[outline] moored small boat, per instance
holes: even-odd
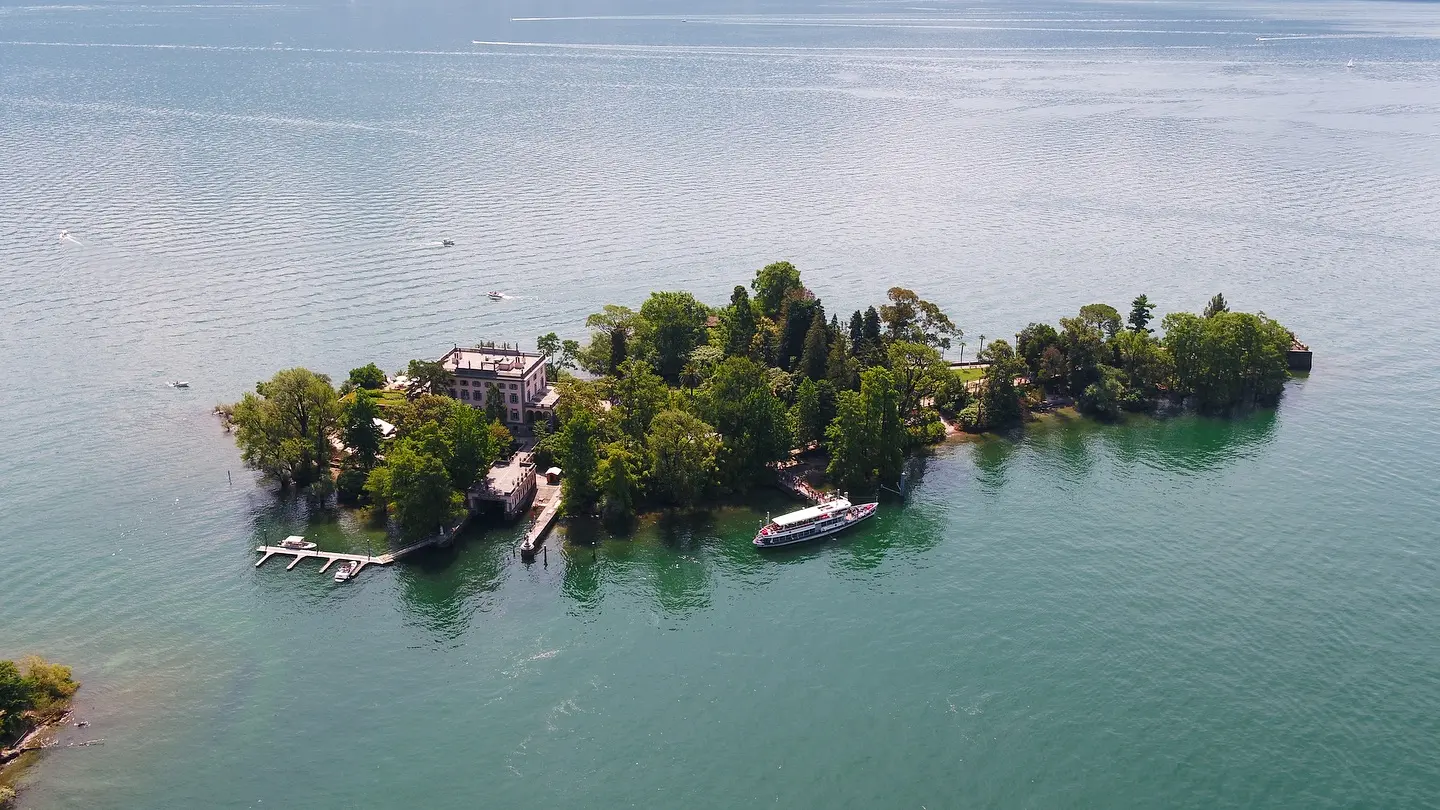
[[[767,548],[792,544],[821,538],[838,532],[874,515],[879,503],[853,504],[843,495],[830,498],[817,505],[783,515],[767,522],[754,537],[753,544],[758,548]]]
[[[290,536],[281,541],[280,547],[287,549],[310,551],[319,548],[317,543],[305,541],[303,536]]]
[[[348,581],[355,576],[361,566],[360,562],[351,560],[344,563],[338,568],[333,578],[335,582],[339,583]]]

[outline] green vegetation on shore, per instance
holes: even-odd
[[[17,662],[10,660],[0,660],[0,749],[8,748],[29,733],[40,726],[57,720],[63,716],[80,684],[73,680],[70,667],[50,663],[39,657],[31,655]]]
[[[321,502],[333,493],[340,502],[373,506],[391,513],[403,538],[414,540],[453,524],[462,513],[463,495],[510,445],[512,436],[496,417],[429,390],[441,390],[444,379],[428,361],[413,361],[407,371],[412,384],[406,392],[383,390],[385,375],[373,364],[353,370],[338,393],[327,377],[301,368],[279,372],[234,406],[231,417],[244,463],[282,486],[301,488]],[[394,424],[395,436],[385,438],[376,418]]]
[[[559,394],[555,426],[536,423],[536,466],[562,466],[562,509],[567,514],[597,514],[623,525],[645,506],[686,507],[716,496],[736,495],[774,477],[775,465],[801,449],[824,451],[831,484],[865,491],[898,483],[906,450],[944,439],[947,423],[971,432],[1009,428],[1040,407],[1073,401],[1081,412],[1108,419],[1171,399],[1210,413],[1278,399],[1288,374],[1286,356],[1293,337],[1267,316],[1233,312],[1218,294],[1200,315],[1173,312],[1162,320],[1163,336],[1151,328],[1155,306],[1144,294],[1133,301],[1127,318],[1110,304],[1088,304],[1056,326],[1032,322],[1010,341],[979,338],[978,363],[953,369],[942,356],[964,334],[944,311],[907,288],[892,287],[885,302],[839,318],[803,283],[798,269],[784,261],[766,265],[716,309],[681,291],[653,292],[637,309],[610,303],[586,320],[591,336],[586,345],[548,333],[537,341]],[[338,393],[324,376],[299,368],[280,372],[232,408],[244,462],[280,482],[389,510],[406,537],[419,537],[451,524],[461,513],[464,494],[511,444],[497,395],[488,398],[485,412],[436,393],[450,388],[450,375],[439,362],[414,360],[405,369],[405,390],[384,390],[386,377],[374,363],[352,371]],[[387,438],[375,421],[382,416],[397,429]],[[584,380],[565,372],[578,365],[591,376]]]

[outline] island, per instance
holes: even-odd
[[[1056,324],[1030,323],[1010,340],[978,338],[973,360],[964,361],[965,334],[938,305],[903,287],[890,288],[885,302],[842,316],[829,312],[789,261],[763,266],[721,306],[709,306],[687,291],[655,291],[636,308],[610,303],[587,319],[588,343],[544,334],[533,353],[508,344],[455,347],[438,360],[414,360],[392,378],[373,363],[353,370],[337,390],[327,376],[301,368],[281,371],[236,404],[219,408],[233,427],[245,463],[281,486],[385,512],[407,540],[434,535],[464,520],[491,467],[523,442],[530,471],[559,468],[561,515],[594,515],[621,531],[641,512],[744,497],[754,487],[772,482],[801,455],[816,457],[822,486],[871,492],[899,485],[907,453],[954,435],[1013,430],[1048,410],[1068,407],[1101,421],[1162,407],[1220,414],[1277,403],[1300,349],[1307,370],[1311,355],[1284,326],[1263,314],[1233,312],[1219,294],[1199,313],[1171,312],[1153,329],[1155,305],[1142,293],[1125,314],[1105,303],[1088,304]],[[948,361],[945,352],[959,348],[960,360]]]

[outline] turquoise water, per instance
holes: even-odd
[[[1431,3],[775,5],[725,6],[605,4],[0,5],[0,619],[0,656],[36,651],[75,664],[91,748],[54,751],[26,773],[25,808],[620,806],[943,807],[1413,807],[1440,793],[1440,601],[1436,589],[1437,352],[1440,24]],[[757,556],[747,541],[776,494],[739,509],[651,520],[630,540],[572,536],[531,567],[512,555],[520,527],[480,530],[457,547],[336,586],[310,567],[253,569],[257,541],[293,530],[359,549],[369,535],[357,521],[310,525],[304,508],[257,488],[209,411],[279,368],[300,363],[338,375],[371,359],[390,369],[474,339],[529,340],[552,328],[572,337],[602,301],[637,303],[649,290],[686,287],[717,303],[765,261],[792,259],[830,308],[848,312],[901,283],[942,304],[976,343],[1103,299],[1120,306],[1142,291],[1166,310],[1198,308],[1214,292],[1285,321],[1317,350],[1316,372],[1292,382],[1279,408],[1226,421],[1184,417],[1106,426],[1054,417],[1012,436],[947,445],[913,462],[913,496],[852,533],[816,546]]]

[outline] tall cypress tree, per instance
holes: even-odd
[[[732,292],[731,303],[726,313],[729,330],[728,340],[725,349],[726,356],[748,356],[751,348],[756,330],[756,323],[752,303],[745,287],[737,285]]]
[[[825,379],[828,354],[828,332],[823,310],[817,309],[805,337],[803,350],[797,370],[810,380]]]

